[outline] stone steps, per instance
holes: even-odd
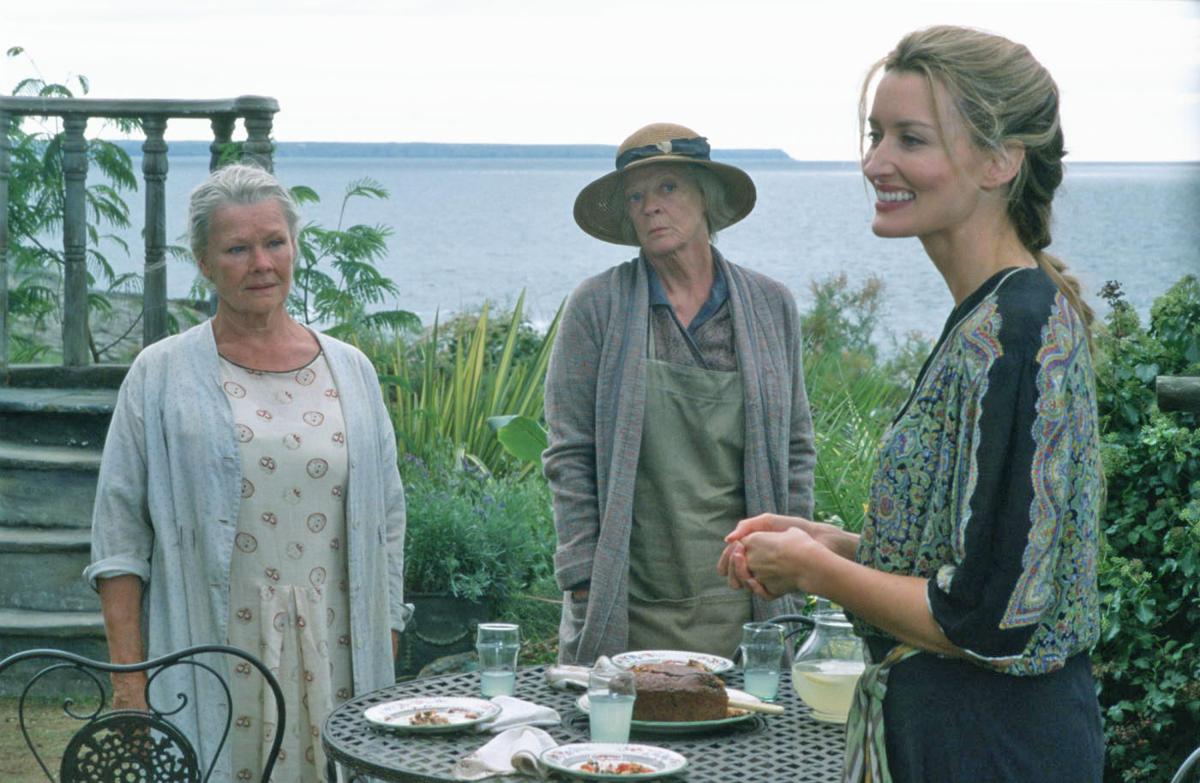
[[[81,576],[89,560],[91,515],[103,444],[117,396],[117,389],[127,370],[124,365],[72,368],[25,365],[0,372],[0,658],[25,649],[47,647],[68,650],[97,659],[108,658],[97,595]],[[5,677],[0,692],[11,693],[24,685],[21,678]]]
[[[31,444],[0,440],[0,527],[11,526],[74,527],[89,529],[101,454],[99,447],[78,447]]]
[[[118,389],[128,370],[128,365],[91,365],[83,367],[66,367],[54,365],[12,364],[5,370],[0,370],[0,386],[16,388],[100,389]]]
[[[79,612],[95,612],[99,610],[99,598],[81,576],[90,559],[90,530],[0,527],[0,606],[12,609],[48,612],[72,611]]]
[[[102,618],[99,612],[74,612],[66,611],[48,612],[0,608],[0,660],[18,652],[38,648],[47,648],[67,650],[94,659],[108,661],[108,655]],[[44,661],[28,661],[8,669],[0,679],[0,695],[11,696],[20,694],[31,677],[46,665]],[[69,676],[65,679],[54,679],[51,692],[35,691],[42,696],[59,696],[72,693],[86,693],[92,690],[92,685],[81,676]]]
[[[117,391],[113,389],[57,389],[0,387],[0,436],[7,440],[39,445],[56,445],[86,447],[98,447],[104,440],[117,397]]]

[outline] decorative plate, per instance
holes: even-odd
[[[501,712],[501,706],[485,699],[466,697],[415,697],[386,702],[370,707],[364,711],[364,718],[374,726],[397,731],[433,733],[458,731],[492,719]]]
[[[540,761],[548,767],[571,777],[590,780],[648,780],[678,773],[686,769],[687,761],[683,755],[666,749],[648,745],[634,744],[578,743],[550,748],[541,754]]]
[[[734,663],[729,659],[713,655],[683,651],[667,650],[648,650],[621,653],[610,658],[615,666],[627,669],[640,664],[676,663],[685,665],[690,661],[696,661],[704,665],[712,674],[718,674],[734,669]]]
[[[683,734],[705,731],[741,722],[752,718],[754,714],[750,711],[734,710],[736,714],[732,714],[726,718],[701,721],[657,721],[631,720],[631,728],[635,730],[662,734],[675,733]],[[760,702],[759,698],[741,690],[726,688],[729,698],[737,701]],[[590,714],[590,705],[587,694],[583,694],[576,701],[578,708],[586,714]]]

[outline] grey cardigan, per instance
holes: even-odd
[[[95,588],[96,579],[134,573],[146,583],[142,615],[148,657],[153,657],[194,644],[226,642],[231,555],[237,526],[242,471],[231,409],[221,390],[217,349],[209,321],[150,346],[136,358],[121,388],[103,453],[93,518],[92,557],[84,575]],[[394,683],[389,627],[401,631],[412,611],[403,601],[404,494],[398,472],[394,434],[373,366],[358,349],[324,335],[317,335],[330,367],[343,406],[349,466],[346,514],[354,691],[361,693]],[[159,697],[174,706],[174,693],[188,694],[188,707],[173,719],[196,741],[201,757],[210,759],[225,723],[210,699],[198,710],[197,691],[214,694],[216,684],[202,673],[177,670]],[[213,779],[232,780],[227,743]]]
[[[552,492],[558,541],[555,556],[556,580],[563,591],[589,581],[590,595],[585,607],[565,593],[559,636],[559,660],[566,662],[587,662],[625,650],[628,632],[628,565],[634,489],[645,404],[645,353],[649,324],[649,293],[644,263],[639,257],[584,281],[568,299],[549,364],[544,402],[550,442],[542,460]],[[815,457],[811,419],[803,379],[799,317],[793,297],[781,283],[726,261],[714,248],[713,253],[729,284],[736,352],[744,386],[746,432],[744,466],[746,514],[785,513],[811,516]],[[773,602],[754,600],[755,618],[793,611],[793,601],[787,596]]]

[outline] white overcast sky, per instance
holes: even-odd
[[[996,32],[1028,45],[1060,83],[1067,144],[1074,160],[1200,160],[1200,3],[1195,0],[961,0],[957,2],[880,2],[776,0],[339,0],[195,0],[0,0],[0,47],[24,46],[28,56],[0,61],[0,87],[5,92],[34,69],[50,80],[81,72],[91,80],[92,97],[219,98],[258,93],[280,100],[273,136],[279,141],[389,141],[617,144],[634,129],[652,121],[678,121],[709,137],[715,147],[780,147],[797,159],[853,159],[857,157],[856,104],[862,76],[906,31],[936,23],[964,24]],[[206,138],[204,123],[175,123],[167,139]]]

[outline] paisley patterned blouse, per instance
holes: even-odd
[[[1000,272],[955,308],[910,397],[884,438],[856,560],[879,570],[928,578],[927,599],[933,617],[949,639],[980,663],[1012,675],[1036,675],[1060,669],[1069,657],[1093,646],[1099,635],[1097,564],[1102,483],[1094,380],[1084,324],[1042,270],[1023,268]],[[856,619],[860,635],[887,635]]]

